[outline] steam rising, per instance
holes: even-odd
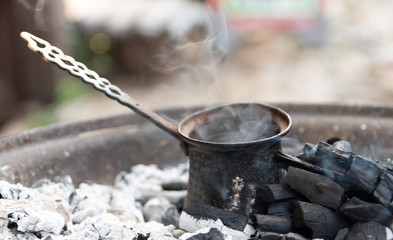
[[[243,104],[241,105],[237,105],[227,106],[219,110],[219,111],[216,115],[212,114],[211,121],[208,121],[194,129],[190,136],[193,138],[211,142],[226,143],[233,143],[254,141],[273,136],[279,133],[280,129],[279,126],[274,123],[272,117],[272,113],[267,109],[255,104]]]
[[[192,20],[188,23],[188,27],[183,26],[174,31],[176,25],[168,25],[173,41],[173,45],[169,51],[164,51],[160,54],[156,54],[154,63],[160,63],[157,65],[151,64],[149,67],[155,71],[174,76],[179,80],[186,82],[194,86],[199,84],[204,85],[208,84],[210,87],[218,82],[218,76],[227,56],[230,54],[234,38],[228,31],[226,24],[225,19],[217,14],[212,12],[205,6],[198,6],[199,11],[198,21]]]
[[[18,2],[22,4],[27,10],[32,11],[33,11],[34,15],[34,19],[35,27],[38,29],[42,30],[46,30],[47,28],[45,21],[44,14],[44,10],[46,2],[46,0],[39,0],[33,5],[28,2],[25,0],[18,0]]]
[[[209,94],[199,94],[193,98],[193,102],[213,103],[220,97],[217,93],[219,80],[218,76],[223,66],[224,61],[231,51],[236,42],[236,35],[228,31],[225,18],[217,12],[211,10],[205,2],[201,1],[167,0],[118,0],[114,2],[109,0],[64,0],[65,12],[68,19],[91,31],[100,31],[120,39],[126,39],[130,36],[142,36],[151,46],[142,60],[144,73],[158,73],[157,82],[154,88],[159,89],[176,88],[187,90],[191,87],[199,89],[204,92],[212,90],[216,92]],[[129,51],[126,56],[135,56],[135,52]],[[132,77],[138,79],[146,75]],[[188,103],[181,103],[182,107]],[[167,79],[171,81],[162,81]],[[204,98],[199,100],[195,98]]]

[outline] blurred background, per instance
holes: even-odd
[[[29,50],[18,34],[22,31],[27,31],[50,42],[111,81],[148,108],[159,109],[236,102],[301,103],[391,105],[393,97],[393,2],[386,0],[376,1],[366,0],[185,0],[1,0],[0,5],[0,117],[0,135],[7,135],[31,128],[61,122],[70,122],[114,115],[131,111],[48,63]]]

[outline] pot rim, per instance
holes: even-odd
[[[191,145],[204,148],[213,149],[220,150],[218,149],[228,150],[232,149],[234,150],[251,149],[263,146],[270,146],[280,141],[282,137],[286,135],[290,130],[292,126],[292,119],[289,114],[280,108],[269,104],[264,103],[252,102],[246,102],[242,103],[238,103],[224,104],[200,110],[182,119],[178,125],[178,132],[181,140]],[[277,134],[269,137],[251,141],[243,142],[230,142],[226,143],[218,142],[207,141],[195,138],[189,136],[190,132],[197,126],[198,121],[194,120],[206,115],[210,112],[212,112],[224,107],[240,105],[249,105],[251,104],[258,105],[269,110],[273,113],[277,113],[280,117],[280,119],[284,120],[286,123],[285,127]],[[186,130],[185,126],[187,126],[191,122],[196,122],[193,127]]]

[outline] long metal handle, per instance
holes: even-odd
[[[151,110],[142,106],[142,105],[133,99],[119,88],[106,79],[101,77],[95,72],[89,69],[82,63],[78,62],[73,58],[64,54],[63,51],[56,47],[51,45],[50,43],[27,32],[23,32],[19,35],[28,43],[28,47],[33,51],[40,54],[43,58],[45,60],[55,64],[60,68],[67,71],[70,74],[79,78],[84,82],[92,86],[96,89],[106,94],[110,98],[116,100],[123,105],[130,108],[138,114],[150,120],[156,125],[173,136],[179,139],[177,127],[160,116]]]

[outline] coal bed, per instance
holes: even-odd
[[[256,191],[256,198],[249,216],[203,204],[194,203],[183,209],[187,193],[188,171],[188,160],[179,149],[178,142],[138,116],[128,115],[32,130],[0,139],[0,196],[0,225],[2,237],[8,239],[250,239],[371,239],[364,236],[371,236],[375,239],[391,239],[393,177],[390,159],[392,155],[393,109],[385,107],[306,105],[283,105],[279,106],[290,114],[294,124],[290,133],[282,141],[282,149],[276,156],[280,174],[278,183],[261,185]],[[181,119],[195,110],[175,109],[161,112],[174,119]],[[234,184],[241,188],[241,182],[234,178]]]
[[[187,164],[181,164],[175,167],[163,169],[158,169],[157,165],[146,166],[141,164],[133,167],[130,173],[122,172],[116,178],[113,185],[105,185],[93,183],[82,183],[75,187],[70,176],[57,177],[53,181],[43,179],[33,184],[30,189],[19,184],[14,185],[4,181],[0,182],[2,201],[1,222],[2,236],[7,239],[176,239],[185,232],[177,229],[179,218],[179,212],[186,194],[187,176]]]

